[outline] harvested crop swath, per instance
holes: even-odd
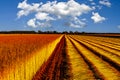
[[[60,35],[51,35],[41,34],[43,35],[38,34],[20,35],[15,35],[12,34],[8,35],[0,35],[0,67],[0,80],[31,80],[32,77],[43,63],[44,62],[47,60],[56,46],[57,44],[60,40],[62,36]]]
[[[106,33],[108,34],[89,34],[87,35],[92,36],[103,37],[116,38],[120,38],[120,34],[119,33],[117,34],[112,34]]]
[[[101,37],[97,37],[93,36],[95,37],[91,36],[76,36],[79,37],[86,39],[85,38],[87,39],[94,40],[102,42],[111,44],[120,45],[120,44],[117,43],[120,43],[120,38],[113,38]]]
[[[115,53],[119,53],[120,51],[118,47],[118,49],[116,48],[118,46],[116,45],[118,44],[111,44],[111,46],[108,46],[106,43],[106,42],[101,41],[103,42],[93,39],[86,38],[88,39],[84,38],[79,38],[82,39],[84,41],[86,41],[90,43],[93,43],[97,45],[102,46],[102,48],[106,49],[107,50]],[[115,48],[112,46],[116,46]],[[101,45],[101,43],[102,43],[102,44]]]
[[[97,77],[98,75],[98,78],[105,80],[112,80],[110,79],[115,80],[119,80],[120,79],[120,75],[119,71],[112,66],[108,63],[103,60],[101,59],[103,58],[98,57],[100,56],[95,55],[95,53],[90,50],[85,46],[82,44],[82,42],[74,40],[75,39],[70,38],[73,43],[76,47],[83,57],[85,60],[86,58],[86,61],[90,64],[96,75]]]
[[[111,53],[115,54],[119,56],[120,56],[119,52],[120,54],[120,50],[116,48],[118,46],[114,44],[111,44],[111,47],[104,42],[102,40],[102,42],[98,40],[94,39],[89,39],[89,36],[88,38],[86,37],[80,36],[82,37],[77,37],[78,39],[85,42],[97,47],[102,49],[108,53],[108,52]],[[114,48],[112,47],[115,46]],[[118,43],[117,42],[117,44],[118,44]],[[119,47],[120,47],[120,46],[119,45]]]
[[[119,58],[120,60],[120,53],[119,55],[120,51],[119,50],[107,47],[107,45],[105,46],[103,46],[104,43],[98,41],[92,40],[94,39],[90,40],[89,38],[89,40],[83,37],[78,37],[80,38],[76,38],[76,39],[86,45],[87,47],[96,52],[102,56],[103,54],[105,56],[106,54],[106,57],[112,58],[110,59],[114,61],[115,59],[116,61],[115,60],[116,63],[120,61]],[[113,46],[113,45],[112,44],[112,46]],[[114,44],[114,46],[115,46],[115,45]],[[114,57],[114,60],[113,59]],[[119,62],[119,64],[120,64],[120,63]]]
[[[71,66],[71,70],[72,74],[71,80],[79,80],[77,79],[82,80],[95,80],[94,72],[93,74],[91,69],[90,71],[90,68],[84,60],[80,54],[70,40],[66,37],[66,46],[67,44],[66,49],[66,54],[70,55],[69,56],[70,61],[71,65],[69,66]]]
[[[95,39],[99,41],[108,42],[106,43],[116,44],[120,42],[120,39],[118,38],[108,38],[104,37],[106,38],[102,37],[93,37],[93,39]],[[91,38],[92,38],[92,37],[91,36]]]
[[[104,43],[104,44],[99,43],[101,42],[95,41],[94,41],[82,39],[82,41],[83,41],[97,47],[103,49],[103,50],[113,54],[115,54],[119,56],[120,56],[120,50],[109,47]]]
[[[120,56],[116,55],[114,54],[116,53],[112,53],[107,51],[102,48],[98,47],[94,44],[85,42],[85,41],[79,39],[78,41],[82,43],[88,47],[86,48],[93,50],[91,51],[95,52],[95,54],[99,56],[104,59],[105,59],[110,62],[116,65],[116,66],[119,70],[120,64]],[[102,46],[101,45],[101,47],[102,47]]]

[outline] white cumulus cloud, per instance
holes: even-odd
[[[35,25],[36,20],[35,17],[34,19],[30,19],[27,23],[27,25],[31,27],[36,28],[36,23]]]
[[[50,1],[52,2],[48,1],[48,2],[43,4],[42,2],[38,3],[34,3],[30,4],[27,3],[27,0],[23,0],[25,1],[19,3],[17,8],[19,8],[20,9],[17,14],[17,17],[20,18],[23,16],[28,16],[30,14],[35,14],[33,19],[30,19],[27,23],[27,25],[36,28],[34,27],[43,26],[51,26],[51,21],[54,21],[66,18],[68,17],[70,25],[68,26],[75,27],[83,27],[85,26],[85,22],[81,21],[78,17],[82,15],[83,14],[85,14],[94,9],[91,8],[91,7],[85,4],[81,4],[77,2],[74,0],[70,0],[66,2],[64,2]]]
[[[94,13],[93,11],[96,11],[97,9],[102,10],[103,7],[102,6],[104,5],[108,7],[112,6],[111,5],[110,1],[108,0],[98,0],[98,2],[97,4],[95,0],[88,0],[89,4],[90,3],[89,5],[84,3],[78,3],[77,1],[73,0],[69,0],[65,2],[59,2],[55,0],[51,1],[47,1],[46,3],[41,2],[37,3],[28,3],[27,0],[23,0],[22,2],[18,3],[18,6],[17,7],[19,10],[17,14],[18,19],[24,16],[29,16],[30,14],[34,15],[30,17],[33,17],[27,21],[27,26],[34,27],[32,28],[43,27],[51,27],[53,22],[54,25],[55,22],[59,22],[60,20],[61,25],[69,26],[70,27],[81,28],[86,26],[87,24],[87,19],[81,15],[85,14],[83,15],[85,15],[90,12],[91,14],[91,11],[93,12],[91,17],[91,19],[95,22],[93,23],[98,23],[102,22],[107,19],[106,18],[102,16],[100,16],[100,14],[98,12]]]
[[[79,20],[77,17],[73,17],[72,19],[71,17],[71,22],[66,24],[68,25],[68,26],[77,28],[81,28],[86,26],[85,20],[87,19],[83,19]],[[84,21],[84,22],[83,23],[83,21]]]
[[[106,18],[99,15],[99,13],[95,12],[97,13],[92,12],[93,17],[92,15],[91,19],[95,22],[93,23],[99,23],[105,20],[106,20]]]
[[[108,7],[111,7],[111,4],[109,0],[100,0],[99,3]]]
[[[40,12],[39,12],[35,15],[36,19],[40,20],[44,20],[49,21],[50,20],[54,20],[54,18],[50,17],[48,13]]]
[[[33,3],[32,5],[28,4],[27,5],[27,0],[24,0],[24,1],[18,4],[17,8],[22,9],[17,13],[17,17],[20,18],[22,16],[26,16],[33,12],[39,11],[38,10],[38,9],[41,4],[42,3],[38,4],[40,3]]]

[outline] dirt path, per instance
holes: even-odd
[[[64,79],[71,80],[69,79],[70,77],[70,69],[69,65],[68,61],[69,63],[67,56],[65,52],[65,37],[63,37],[60,42],[57,46],[56,48],[52,54],[47,61],[47,62],[42,65],[42,67],[41,67],[33,78],[32,80],[66,80]]]

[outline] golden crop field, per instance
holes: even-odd
[[[84,61],[88,66],[90,70],[91,70],[94,77],[94,78],[102,80],[119,80],[120,78],[120,51],[118,47],[120,47],[119,40],[120,42],[120,39],[114,38],[99,37],[91,36],[86,36],[70,35],[72,36],[68,36],[69,41],[70,40],[74,47],[78,52],[79,56],[81,56]],[[80,80],[85,80],[83,79],[88,80],[95,80],[87,77],[88,76],[88,74],[90,73],[86,74],[87,76],[85,76],[81,79]],[[82,68],[80,71],[85,69]],[[81,66],[85,68],[85,67],[81,65]],[[81,78],[80,75],[78,76]],[[78,62],[79,64],[80,62],[80,61]],[[80,74],[80,72],[77,73]],[[77,64],[77,60],[76,63]],[[92,77],[91,75],[90,77]],[[75,78],[77,78],[76,76]]]
[[[33,75],[35,75],[36,72],[43,63],[44,63],[54,50],[54,49],[60,40],[61,39],[61,35],[51,35],[47,34],[43,35],[33,35],[35,34],[27,35],[20,35],[14,34],[16,35],[11,34],[9,35],[0,35],[0,67],[0,80],[31,80]]]
[[[109,37],[98,36],[78,35],[50,34],[1,34],[0,37],[0,80],[120,80],[120,38],[115,37],[115,38],[108,36]]]

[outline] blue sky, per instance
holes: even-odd
[[[34,30],[36,31],[41,30],[45,31],[46,30],[67,31],[76,31],[95,32],[109,32],[120,33],[120,0],[56,0],[56,2],[52,0],[49,0],[50,8],[47,9],[45,9],[44,5],[47,5],[48,7],[48,0],[47,1],[45,0],[1,0],[0,3],[0,31],[22,30]],[[76,10],[71,10],[72,7],[76,8],[74,9]],[[52,9],[54,11],[49,11],[49,9],[51,10]],[[39,3],[42,2],[42,4]],[[22,11],[22,13],[19,12]],[[34,3],[35,5],[32,4]],[[60,3],[61,5],[58,4]],[[65,10],[66,8],[66,12]],[[73,3],[75,4],[72,4]]]

